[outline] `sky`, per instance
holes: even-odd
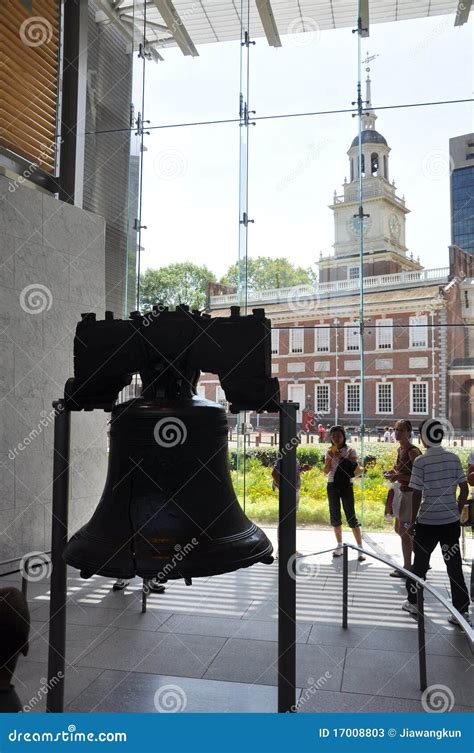
[[[199,58],[184,57],[178,49],[164,49],[165,63],[146,62],[145,116],[153,130],[145,138],[142,223],[148,228],[142,233],[142,270],[187,260],[206,265],[219,277],[239,258],[239,127],[238,122],[164,128],[158,126],[237,118],[239,106],[240,42],[199,46]],[[454,29],[452,17],[438,17],[371,26],[370,38],[363,40],[362,53],[379,56],[371,62],[372,102],[378,116],[376,126],[390,145],[390,175],[411,211],[407,218],[407,247],[428,268],[447,266],[450,239],[449,138],[474,131],[472,102],[437,106],[398,107],[413,103],[474,98],[473,71],[473,22]],[[345,175],[349,179],[347,150],[357,133],[357,120],[350,113],[262,119],[249,129],[249,215],[248,256],[287,257],[294,264],[307,267],[316,263],[320,254],[331,254],[334,240],[334,218],[330,208],[335,190],[341,194]],[[259,117],[347,109],[356,98],[357,72],[357,38],[349,28],[282,37],[283,47],[271,48],[263,38],[250,48],[250,109]]]

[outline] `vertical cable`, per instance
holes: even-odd
[[[139,181],[138,198],[137,257],[136,273],[137,275],[136,310],[139,311],[140,307],[140,286],[141,264],[141,257],[142,215],[143,177],[144,134],[145,112],[145,88],[146,66],[146,17],[147,9],[146,2],[143,2],[143,35],[141,48],[142,54],[142,76],[141,99],[141,122],[139,119],[138,124],[137,134],[140,138]]]

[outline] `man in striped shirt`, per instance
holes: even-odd
[[[459,542],[460,534],[460,513],[468,498],[468,484],[459,456],[445,450],[441,445],[444,434],[443,424],[438,419],[428,419],[422,423],[419,430],[422,442],[426,449],[425,454],[416,458],[414,462],[409,486],[414,490],[412,500],[412,518],[414,562],[411,571],[420,578],[425,578],[429,565],[431,555],[438,543],[440,543],[450,582],[453,606],[469,621],[469,596],[464,579]],[[406,584],[408,599],[403,603],[402,608],[416,615],[417,588],[413,581],[407,580]],[[451,613],[447,619],[454,624],[459,624]],[[457,500],[456,494],[458,485],[460,489],[460,494]]]

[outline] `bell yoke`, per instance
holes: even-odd
[[[134,311],[128,320],[115,320],[109,311],[104,321],[96,321],[95,314],[85,314],[77,326],[74,344],[74,377],[66,383],[65,402],[69,410],[101,409],[112,412],[108,469],[104,492],[90,521],[72,536],[65,549],[64,559],[88,578],[94,574],[127,579],[137,575],[143,578],[173,579],[217,575],[258,563],[272,563],[272,546],[265,533],[247,518],[237,500],[231,481],[227,445],[228,427],[225,408],[195,394],[200,371],[217,373],[233,413],[245,410],[277,412],[279,408],[279,381],[271,376],[271,324],[262,309],[254,309],[252,315],[240,316],[239,307],[231,307],[231,316],[213,318],[180,304],[173,312],[160,305],[144,316]],[[141,396],[115,405],[119,393],[138,372],[143,386]]]

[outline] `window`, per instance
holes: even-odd
[[[376,413],[393,414],[393,383],[377,383],[376,408]]]
[[[315,403],[315,410],[317,414],[325,413],[329,413],[330,401],[330,386],[325,384],[321,384],[316,386]]]
[[[372,153],[371,156],[371,172],[372,176],[378,176],[379,172],[379,155],[376,153]]]
[[[349,383],[345,385],[345,413],[360,413],[360,384]]]
[[[410,317],[410,348],[424,348],[428,347],[428,317],[424,315],[422,316],[414,317]]]
[[[290,331],[290,353],[304,353],[304,329],[300,328],[291,328]]]
[[[330,331],[329,327],[315,327],[315,348],[316,352],[329,352],[330,348]]]
[[[204,385],[198,385],[197,388],[197,392],[198,396],[204,398],[205,400],[206,394],[206,389]]]
[[[271,353],[274,355],[279,353],[279,340],[280,330],[278,329],[272,329],[271,332]]]
[[[359,326],[358,322],[348,322],[344,329],[345,335],[345,351],[359,351]]]
[[[360,275],[360,271],[359,266],[355,266],[353,267],[349,267],[348,270],[348,279],[351,280],[359,279]]]
[[[426,415],[428,412],[428,384],[425,382],[417,382],[411,383],[410,398],[410,413],[413,414]]]
[[[228,403],[226,399],[225,393],[221,386],[216,387],[216,402],[223,406],[227,411],[228,405]]]
[[[378,319],[376,326],[376,349],[393,349],[393,319]]]

